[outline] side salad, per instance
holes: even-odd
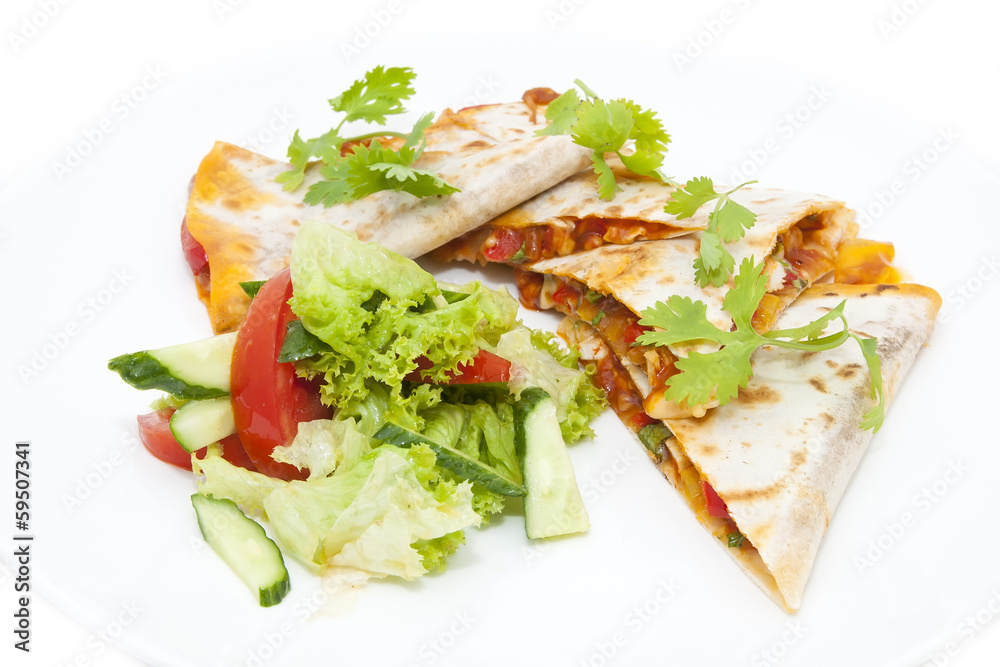
[[[282,554],[292,556],[318,573],[345,567],[375,578],[397,576],[408,580],[445,567],[447,557],[464,542],[464,528],[486,525],[510,497],[523,497],[527,536],[534,539],[583,532],[590,526],[565,445],[591,435],[588,424],[604,407],[603,396],[578,367],[576,355],[560,346],[553,335],[526,328],[516,320],[517,304],[510,296],[475,282],[461,286],[438,282],[414,262],[327,224],[305,223],[294,241],[290,267],[264,283],[243,285],[254,298],[240,330],[197,342],[118,356],[108,366],[134,387],[167,392],[153,404],[155,412],[138,417],[140,437],[155,457],[195,472],[198,488],[192,500],[204,537],[267,607],[280,601],[290,588]],[[269,523],[272,541],[255,518]]]

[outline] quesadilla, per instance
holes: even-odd
[[[753,376],[737,398],[699,418],[667,419],[656,441],[645,440],[652,459],[709,531],[719,540],[756,584],[788,612],[798,609],[820,542],[835,509],[873,434],[861,428],[862,415],[873,405],[865,361],[857,344],[849,343],[831,350],[811,353],[765,346],[752,358]],[[933,289],[911,284],[848,285],[822,284],[808,289],[777,321],[782,328],[802,325],[828,312],[844,299],[852,331],[864,337],[877,336],[886,399],[889,403],[926,339],[942,301]],[[582,353],[592,360],[613,360],[614,354],[594,332],[578,325],[572,328]]]
[[[414,258],[486,222],[585,167],[590,151],[573,143],[569,136],[535,136],[534,131],[545,126],[544,109],[552,95],[538,89],[526,93],[523,102],[466,108],[456,112],[447,111],[426,130],[426,148],[413,166],[435,173],[462,191],[454,194],[420,199],[399,191],[376,192],[360,200],[327,208],[303,204],[302,192],[285,192],[275,178],[291,166],[220,141],[203,160],[193,180],[184,227],[195,245],[203,246],[208,266],[198,282],[200,298],[205,302],[216,334],[236,329],[245,314],[249,301],[239,282],[265,280],[288,265],[292,240],[302,221],[319,220],[356,233],[362,241],[375,241],[406,256]],[[319,169],[314,165],[306,171],[306,187],[320,179]],[[388,146],[403,140],[385,140]]]
[[[459,260],[482,263],[497,262],[516,264],[563,256],[605,245],[629,244],[636,241],[673,238],[706,228],[713,206],[702,206],[692,217],[681,219],[663,210],[676,188],[657,179],[637,175],[627,170],[616,157],[610,157],[609,162],[620,190],[611,201],[598,198],[597,174],[591,169],[582,171],[478,228],[447,243],[432,254],[441,261]],[[731,199],[757,214],[756,226],[765,234],[785,234],[785,256],[791,261],[810,262],[811,230],[853,220],[853,213],[845,209],[842,202],[819,195],[760,187],[746,187],[734,193]]]
[[[641,411],[655,419],[700,416],[715,405],[679,405],[664,398],[667,380],[676,372],[674,364],[678,356],[686,353],[682,347],[654,347],[633,344],[646,328],[638,324],[639,312],[673,296],[684,296],[707,303],[709,321],[726,331],[734,324],[722,307],[728,286],[698,286],[693,265],[698,253],[700,235],[699,231],[679,238],[637,242],[627,245],[605,245],[569,255],[527,263],[514,271],[521,301],[527,307],[538,309],[554,308],[577,319],[592,323],[620,359],[631,361],[639,376],[634,379],[649,388],[641,409],[636,405],[632,419],[642,421]],[[852,210],[832,202],[821,212],[800,220],[796,215],[758,215],[757,222],[742,239],[728,246],[738,265],[746,258],[765,259],[765,271],[769,277],[768,290],[754,316],[754,326],[760,333],[771,329],[778,315],[809,285],[834,269],[838,247],[856,233]],[[610,376],[604,376],[606,390],[614,392]]]

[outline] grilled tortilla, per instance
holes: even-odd
[[[595,173],[590,169],[580,172],[498,217],[487,224],[446,244],[434,252],[434,257],[442,261],[459,260],[483,263],[492,262],[521,263],[567,255],[609,244],[629,244],[636,241],[673,238],[706,228],[714,205],[702,206],[692,217],[678,220],[675,215],[664,212],[664,206],[674,191],[673,187],[653,178],[634,175],[615,156],[609,160],[621,190],[609,201],[599,199]],[[758,214],[757,223],[747,243],[774,246],[774,239],[762,238],[797,226],[804,232],[828,217],[852,217],[842,202],[819,195],[776,189],[747,187],[733,194],[731,199]]]
[[[700,231],[679,238],[637,242],[626,245],[605,245],[586,251],[525,264],[514,273],[522,303],[531,308],[555,308],[586,322],[591,322],[620,358],[632,361],[637,373],[635,381],[652,390],[645,392],[644,412],[657,419],[703,415],[713,404],[696,406],[678,405],[663,398],[667,379],[674,373],[676,357],[688,353],[684,347],[656,348],[632,344],[643,329],[637,324],[641,311],[676,294],[706,303],[708,319],[719,328],[730,329],[733,320],[721,309],[729,285],[698,287],[693,263],[698,253]],[[771,330],[778,315],[809,285],[834,269],[839,246],[856,233],[852,211],[837,203],[803,219],[796,215],[761,215],[742,240],[728,246],[738,265],[746,258],[753,257],[756,262],[764,261],[769,280],[768,291],[754,316],[754,327],[761,332]]]
[[[788,612],[797,610],[826,527],[873,434],[860,428],[862,417],[873,405],[867,367],[857,343],[850,341],[832,350],[812,353],[765,346],[752,357],[753,376],[737,398],[699,418],[663,420],[672,434],[660,443],[646,443],[656,464],[700,520],[761,589]],[[800,326],[816,319],[846,299],[845,313],[855,334],[877,337],[887,406],[928,336],[942,300],[931,288],[910,284],[851,285],[823,284],[808,289],[777,321],[781,328]],[[600,337],[575,326],[576,342],[584,356],[598,361],[598,368],[619,362]],[[729,518],[712,516],[702,483],[708,484],[727,505]],[[741,546],[729,546],[729,535],[746,537]]]
[[[447,111],[426,131],[427,147],[414,166],[435,172],[462,191],[456,194],[419,199],[399,191],[378,192],[358,201],[327,208],[303,204],[304,188],[321,178],[315,165],[308,170],[304,186],[296,192],[285,192],[274,179],[291,165],[219,141],[203,160],[195,176],[186,212],[186,229],[204,249],[208,259],[209,277],[199,285],[199,296],[205,301],[216,334],[236,329],[250,301],[238,284],[242,281],[264,280],[288,265],[292,240],[303,220],[318,220],[355,232],[362,241],[376,241],[408,257],[416,257],[480,225],[580,170],[588,161],[589,150],[574,144],[569,136],[533,136],[544,124],[544,96],[531,96],[528,92],[523,102],[475,107],[453,112]]]

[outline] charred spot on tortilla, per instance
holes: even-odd
[[[809,378],[809,382],[815,389],[821,393],[828,393],[828,390],[822,378],[816,376]]]
[[[857,372],[861,370],[862,366],[857,363],[851,363],[839,369],[836,374],[839,377],[843,379],[848,379],[857,374]]]
[[[490,144],[483,140],[475,140],[466,144],[461,148],[464,150],[473,150],[483,148],[490,146]]]
[[[836,422],[836,418],[832,415],[826,412],[821,412],[820,416],[828,426],[832,426]]]
[[[767,385],[751,385],[745,388],[740,388],[738,394],[738,401],[745,404],[768,403],[778,403],[781,399],[781,394]],[[715,414],[711,410],[708,415]]]
[[[826,365],[832,369],[834,369],[838,367],[838,365],[835,361],[831,359],[827,359],[826,361]]]
[[[876,293],[881,293],[888,290],[892,290],[895,291],[900,289],[898,285],[894,284],[880,284],[875,287]]]

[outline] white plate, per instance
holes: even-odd
[[[154,664],[300,664],[317,661],[372,665],[491,664],[511,663],[593,665],[670,659],[680,664],[906,665],[929,659],[953,641],[959,648],[979,632],[965,618],[989,622],[1000,593],[1000,535],[985,518],[1000,461],[995,442],[996,370],[990,328],[996,325],[998,230],[983,201],[1000,183],[935,129],[917,129],[815,83],[699,64],[682,77],[670,66],[655,75],[617,66],[555,38],[528,51],[512,50],[504,40],[479,36],[468,44],[396,41],[362,53],[349,70],[328,65],[342,60],[334,45],[299,48],[221,67],[197,80],[161,85],[91,151],[60,182],[48,164],[0,198],[2,277],[7,286],[2,435],[5,451],[18,438],[32,441],[34,570],[37,589],[82,622],[114,633],[117,645]],[[709,537],[610,412],[596,422],[598,437],[571,450],[594,526],[586,536],[539,546],[528,543],[518,516],[501,519],[487,531],[472,531],[446,573],[414,583],[376,583],[353,595],[339,595],[337,614],[310,614],[323,596],[319,579],[292,563],[292,594],[277,608],[263,609],[201,541],[188,498],[195,488],[189,476],[153,460],[136,440],[134,418],[151,401],[104,368],[115,354],[203,337],[210,331],[178,245],[187,181],[216,138],[280,155],[289,132],[320,133],[332,122],[324,102],[372,64],[411,65],[419,74],[414,111],[515,99],[529,86],[568,87],[575,76],[609,97],[625,95],[658,110],[675,138],[664,170],[681,177],[705,173],[726,181],[747,159],[763,163],[746,174],[767,184],[838,195],[870,216],[865,235],[896,242],[898,263],[945,298],[944,316],[920,356],[829,526],[799,614],[789,617],[770,602]],[[511,284],[503,269],[481,272],[451,267],[444,274]],[[527,322],[552,328],[554,318],[526,312]],[[480,59],[452,57],[455,53],[500,54]],[[3,498],[12,498],[10,475],[4,475]]]

